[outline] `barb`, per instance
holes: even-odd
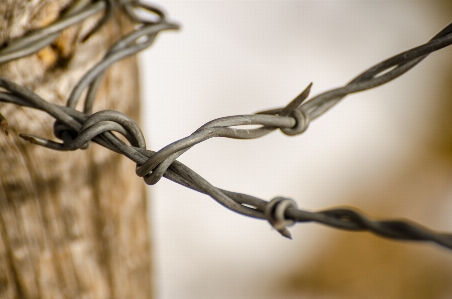
[[[252,139],[261,137],[277,129],[290,136],[302,134],[308,127],[310,122],[323,114],[347,95],[379,86],[396,78],[411,69],[431,53],[452,44],[452,24],[446,27],[428,42],[384,61],[367,70],[346,85],[320,94],[307,101],[312,83],[298,96],[285,107],[259,112],[255,114],[224,117],[206,123],[189,136],[173,143],[156,152],[147,150],[144,138],[138,125],[126,115],[116,111],[100,111],[92,114],[92,104],[102,75],[111,64],[127,56],[134,54],[151,45],[157,34],[163,30],[175,29],[179,26],[167,22],[163,13],[152,7],[137,1],[119,3],[131,18],[143,25],[121,39],[107,52],[102,61],[85,74],[74,88],[65,106],[50,104],[36,94],[0,76],[0,84],[6,91],[0,93],[0,102],[4,102],[45,111],[57,120],[54,125],[54,135],[63,142],[57,142],[26,134],[18,135],[32,143],[56,150],[65,151],[86,148],[93,141],[111,150],[124,155],[137,164],[136,174],[144,179],[147,184],[154,184],[164,177],[193,190],[206,194],[230,210],[254,218],[267,220],[280,233],[285,237],[292,238],[286,227],[298,222],[315,222],[340,229],[354,231],[369,231],[383,237],[400,240],[430,241],[452,250],[452,234],[438,233],[407,220],[372,220],[360,212],[347,208],[339,208],[316,212],[311,212],[298,209],[294,200],[278,197],[269,202],[249,195],[224,190],[216,187],[176,159],[195,145],[213,137],[222,137],[238,139]],[[1,55],[5,53],[0,50],[0,62],[20,57],[16,53],[29,48],[25,46],[17,46],[13,50],[8,47],[9,56]],[[157,21],[150,21],[142,18],[133,10],[138,8],[157,15]],[[74,109],[84,89],[88,89],[84,104],[83,113]],[[233,127],[244,125],[259,125],[258,129],[238,129]],[[96,12],[108,7],[104,1],[93,3],[98,7]],[[113,132],[123,135],[130,144],[123,143]],[[109,9],[116,5],[113,0],[108,0]],[[108,11],[103,18],[108,18]]]

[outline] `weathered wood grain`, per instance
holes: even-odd
[[[18,133],[28,133],[52,139],[52,119],[44,113],[7,104],[0,104],[0,110],[8,121],[10,128],[9,137],[0,132],[0,298],[152,298],[149,230],[144,182],[134,175],[134,163],[95,144],[91,145],[89,149],[72,152],[57,152],[29,144],[18,138]],[[63,103],[77,81],[107,50],[118,37],[131,30],[132,24],[118,11],[111,21],[83,44],[80,39],[102,15],[94,16],[82,24],[74,26],[64,31],[58,40],[38,53],[0,66],[0,75],[26,87],[53,103]],[[0,45],[45,25],[58,18],[62,10],[70,5],[72,1],[64,0],[31,1],[25,0],[0,1]],[[138,120],[139,114],[139,88],[137,62],[135,58],[129,58],[114,65],[105,76],[96,101],[95,110],[112,109],[123,112]]]

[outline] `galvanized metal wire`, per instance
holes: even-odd
[[[38,30],[10,43],[0,51],[0,63],[4,63],[36,52],[53,41],[62,30],[100,11],[105,11],[104,17],[84,39],[95,33],[111,16],[114,10],[120,8],[126,11],[127,15],[141,25],[114,44],[100,61],[82,77],[72,91],[65,106],[51,104],[33,92],[0,76],[0,86],[5,90],[0,93],[0,102],[8,103],[44,111],[55,118],[54,135],[63,142],[58,142],[26,134],[18,135],[29,142],[55,150],[70,151],[85,148],[92,141],[129,158],[137,164],[136,173],[149,185],[155,184],[163,177],[196,191],[206,194],[228,209],[246,216],[266,220],[285,237],[292,238],[287,227],[299,222],[315,222],[339,229],[354,231],[368,231],[380,236],[397,240],[430,241],[452,250],[452,234],[436,232],[408,220],[373,220],[355,209],[339,208],[313,212],[298,209],[295,201],[282,197],[275,198],[268,202],[256,197],[217,188],[191,169],[178,161],[178,157],[195,145],[213,137],[223,137],[237,139],[252,139],[261,137],[277,129],[290,136],[301,134],[307,129],[311,121],[322,115],[349,94],[374,88],[390,81],[405,73],[433,52],[452,44],[452,23],[426,43],[390,58],[370,68],[342,87],[330,90],[313,97],[307,102],[311,85],[285,107],[263,111],[254,114],[230,116],[216,119],[205,124],[188,137],[175,141],[157,152],[146,149],[145,139],[138,125],[129,117],[121,112],[108,110],[92,113],[93,103],[102,75],[109,66],[120,59],[134,54],[150,46],[160,31],[177,29],[178,25],[168,22],[160,10],[139,1],[80,1],[57,21],[45,28]],[[76,111],[75,107],[85,89],[87,90],[83,111]],[[147,19],[137,12],[137,8],[154,14],[156,20]],[[0,114],[0,128],[7,132],[6,117]],[[237,129],[243,125],[260,125],[255,129]],[[123,135],[129,143],[122,142],[113,132]]]

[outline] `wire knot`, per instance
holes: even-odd
[[[293,208],[297,209],[297,203],[291,199],[282,197],[276,197],[270,201],[267,205],[265,209],[265,218],[269,221],[270,225],[278,231],[282,235],[287,238],[292,239],[291,235],[287,228],[287,227],[291,226],[295,223],[293,220],[285,218],[285,211],[289,208]]]
[[[58,120],[54,122],[53,129],[53,133],[55,137],[63,141],[63,145],[67,145],[73,142],[73,140],[77,138],[79,132],[76,131],[71,129],[67,126]],[[89,144],[88,143],[83,146],[82,145],[82,149],[87,149]]]
[[[294,109],[288,116],[292,117],[296,120],[296,124],[294,127],[290,128],[280,128],[280,129],[285,135],[292,136],[300,134],[304,132],[308,128],[310,121],[309,114],[303,110],[299,108],[300,109]]]
[[[257,112],[256,114],[262,114],[277,115],[285,117],[290,117],[295,119],[295,125],[291,127],[278,127],[285,135],[292,136],[298,135],[304,132],[308,128],[310,121],[309,113],[304,110],[301,105],[308,97],[312,86],[312,82],[299,95],[283,108],[279,108]]]

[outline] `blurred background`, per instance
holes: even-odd
[[[151,149],[156,150],[190,134],[203,124],[218,117],[252,113],[260,110],[284,106],[313,81],[311,96],[344,84],[376,63],[427,41],[452,21],[452,2],[446,1],[161,1],[153,4],[164,9],[170,18],[183,26],[180,32],[163,32],[154,45],[140,56],[141,68],[144,130]],[[402,218],[413,220],[438,231],[452,231],[452,83],[452,48],[447,48],[433,54],[405,75],[379,88],[349,96],[328,112],[313,122],[304,134],[290,138],[278,131],[257,140],[212,139],[194,147],[178,159],[217,186],[269,200],[276,196],[292,197],[301,209],[316,211],[338,206],[352,206],[377,219]],[[452,298],[452,253],[431,243],[412,243],[383,239],[368,233],[346,232],[315,224],[299,224],[291,228],[292,241],[283,238],[265,222],[234,214],[210,198],[164,179],[156,185],[149,188],[153,247],[155,295],[159,299],[225,298]]]

